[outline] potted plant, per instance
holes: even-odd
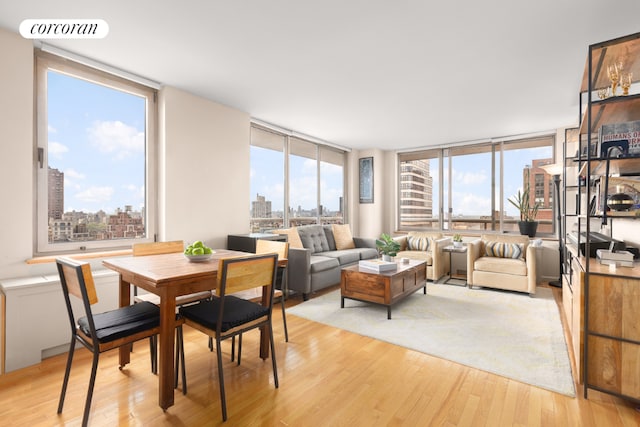
[[[453,244],[455,248],[461,248],[463,245],[462,241],[462,237],[461,235],[456,233],[455,235],[454,233],[452,240],[453,240]]]
[[[401,247],[398,241],[394,240],[389,234],[383,233],[378,240],[376,238],[376,246],[378,250],[382,255],[382,259],[385,261],[391,261],[391,258],[396,256]]]
[[[520,220],[518,224],[521,234],[531,237],[535,236],[538,224],[536,220],[537,214],[541,204],[540,202],[536,202],[532,205],[530,201],[530,189],[529,170],[528,168],[525,176],[523,190],[518,190],[517,194],[507,200],[520,211]]]

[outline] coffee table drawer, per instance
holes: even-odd
[[[381,276],[372,274],[364,274],[348,271],[343,271],[342,276],[342,284],[341,289],[344,296],[360,299],[365,299],[374,302],[385,303],[385,278]]]

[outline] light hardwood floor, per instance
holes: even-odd
[[[640,414],[631,403],[590,390],[588,401],[582,397],[582,388],[577,385],[577,398],[571,398],[471,368],[288,315],[290,343],[284,342],[280,310],[273,310],[277,317],[274,321],[280,388],[273,388],[271,364],[258,358],[258,334],[244,334],[242,366],[229,361],[229,344],[225,344],[225,377],[229,418],[226,426],[502,426],[640,426]],[[215,354],[208,351],[206,336],[185,327],[188,392],[186,397],[176,390],[174,406],[163,412],[157,404],[157,377],[150,373],[147,342],[137,344],[130,364],[122,372],[117,369],[117,350],[101,356],[94,396],[90,426],[207,426],[222,425],[219,398]],[[63,415],[55,414],[67,355],[52,357],[37,365],[0,376],[0,426],[80,425],[90,367],[89,353],[81,350],[76,354]],[[290,298],[288,304],[298,303],[300,299]],[[559,301],[559,289],[553,291]]]

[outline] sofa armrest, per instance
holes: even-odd
[[[376,242],[375,244],[376,239],[371,238],[367,238],[353,237],[353,240],[356,248],[376,248]]]
[[[536,252],[536,248],[529,244],[526,251],[526,258],[528,286],[528,292],[530,295],[534,295],[536,291],[537,279],[537,267]]]
[[[287,277],[288,289],[305,294],[310,293],[311,289],[310,285],[311,281],[310,272],[310,251],[306,249],[289,248],[287,270]]]
[[[432,276],[434,281],[442,277],[447,273],[451,274],[450,257],[444,255],[442,248],[447,246],[452,245],[452,241],[451,237],[444,237],[442,238],[433,240],[433,248],[431,249],[432,259],[432,265],[433,271]]]
[[[467,248],[467,283],[470,288],[473,284],[473,279],[474,265],[476,260],[481,256],[482,244],[481,239],[477,239],[468,243]]]

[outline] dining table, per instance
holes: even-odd
[[[181,253],[176,253],[107,259],[102,261],[104,266],[119,273],[119,306],[123,307],[131,304],[131,285],[160,296],[160,324],[158,358],[159,405],[164,411],[174,404],[174,337],[176,325],[176,297],[202,291],[216,289],[219,260],[224,258],[253,255],[249,253],[222,249],[215,249],[210,259],[199,262],[191,262]],[[266,359],[269,354],[269,340],[268,331],[263,328],[260,349],[260,357]],[[128,346],[119,349],[120,367],[130,362],[130,352]],[[268,300],[263,294],[263,304]]]

